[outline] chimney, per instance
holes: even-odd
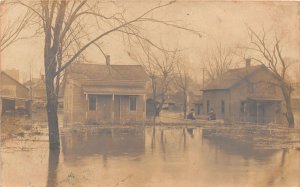
[[[105,56],[106,60],[106,65],[109,66],[110,66],[110,55],[107,55]]]
[[[246,61],[246,68],[249,68],[251,65],[251,58],[247,58]]]

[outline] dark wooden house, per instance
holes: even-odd
[[[272,72],[264,65],[259,65],[251,66],[248,60],[246,67],[235,69],[231,69],[218,78],[210,82],[203,90],[203,114],[208,114],[213,109],[217,119],[224,119],[225,122],[241,122],[264,123],[278,123],[283,119],[284,107],[284,100],[280,88],[276,86],[277,82]]]
[[[96,124],[109,123],[113,124],[136,123],[140,123],[145,120],[146,110],[146,82],[148,81],[148,77],[141,65],[108,65],[88,64],[73,64],[68,70],[65,80],[64,91],[64,120],[65,124],[74,124],[78,123],[83,124]]]

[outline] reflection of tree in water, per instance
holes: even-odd
[[[151,151],[152,149],[152,152],[155,147],[155,134],[156,130],[155,125],[152,129],[152,133],[151,142]]]
[[[62,143],[62,151],[64,155],[65,161],[69,162],[73,158],[79,157],[83,157],[95,155],[102,155],[104,161],[111,156],[120,156],[124,155],[129,156],[135,156],[143,154],[145,150],[145,141],[144,128],[107,128],[105,129],[100,129],[94,130],[97,132],[89,132],[86,134],[81,132],[77,132],[65,133],[65,135],[61,137]],[[85,135],[83,139],[82,135]]]
[[[270,174],[269,179],[267,181],[267,185],[270,186],[274,186],[277,180],[277,182],[284,180],[285,180],[283,176],[284,176],[284,167],[286,164],[286,157],[289,151],[288,149],[283,149],[282,152],[281,159],[279,164],[278,167],[274,168]]]
[[[103,162],[103,167],[106,168],[107,166],[107,159],[108,159],[106,154],[103,154],[102,158]]]
[[[49,150],[48,167],[48,172],[47,187],[55,187],[57,183],[57,170],[59,162],[59,160],[60,150],[56,149],[51,149]]]
[[[182,129],[183,135],[183,149],[185,152],[186,148],[186,133],[185,128]]]
[[[189,129],[189,133],[186,128],[180,128],[160,127],[153,127],[150,132],[151,132],[150,140],[152,153],[154,151],[156,147],[155,146],[157,142],[159,145],[160,152],[163,157],[161,158],[166,159],[168,154],[172,154],[174,152],[185,152],[188,145],[189,137],[193,138],[194,136],[194,128]]]
[[[164,130],[161,130],[160,137],[161,148],[163,153],[165,153],[165,147],[164,134]]]
[[[162,151],[164,160],[166,160],[166,146],[165,148],[166,144],[164,133],[164,130],[162,129],[160,134],[160,138],[161,150]]]

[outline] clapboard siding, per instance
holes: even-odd
[[[67,76],[64,88],[64,120],[65,124],[94,124],[119,123],[123,124],[128,123],[140,123],[144,121],[145,113],[145,106],[146,80],[111,80],[111,85],[109,80],[99,81],[84,79],[80,79],[75,76]],[[92,95],[96,96],[96,111],[90,111],[88,104],[89,102],[88,95]],[[129,97],[132,96],[136,97],[136,111],[130,111]]]

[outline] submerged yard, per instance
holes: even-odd
[[[165,186],[169,187],[178,186],[186,187],[207,186],[279,186],[299,186],[300,160],[300,152],[297,148],[297,143],[287,147],[273,146],[275,147],[257,146],[246,141],[246,144],[238,140],[220,138],[213,133],[208,137],[207,133],[213,131],[213,126],[189,124],[185,126],[167,125],[154,127],[150,126],[106,127],[93,127],[61,128],[61,152],[49,152],[47,130],[46,126],[35,124],[33,128],[23,130],[24,134],[15,134],[3,141],[1,146],[0,159],[1,166],[0,180],[3,187],[26,186],[102,186],[106,187],[121,186],[141,186],[148,187]]]

